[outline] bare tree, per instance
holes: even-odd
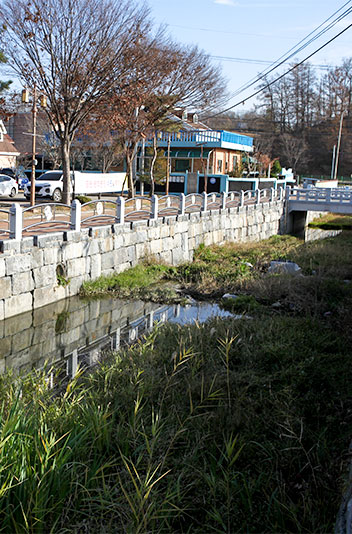
[[[133,0],[30,0],[4,0],[0,10],[0,16],[5,29],[6,50],[10,65],[26,86],[34,88],[48,97],[47,113],[60,143],[62,157],[64,180],[63,202],[70,203],[69,185],[70,173],[70,147],[77,130],[93,111],[98,102],[105,98],[113,88],[120,93],[132,83],[129,74],[138,60],[139,47],[135,46],[143,35],[147,35],[150,29],[149,12],[144,6],[138,7]]]
[[[161,29],[154,37],[141,38],[138,44],[138,53],[139,61],[135,62],[129,73],[130,87],[121,95],[119,91],[112,91],[100,105],[100,111],[96,111],[97,122],[102,121],[106,130],[115,132],[123,142],[127,166],[129,196],[133,196],[134,192],[133,175],[133,167],[138,145],[143,137],[155,138],[155,132],[162,130],[168,123],[168,115],[173,108],[180,105],[194,109],[201,109],[215,102],[224,95],[225,85],[218,69],[211,64],[210,58],[196,47],[184,47],[170,40]]]
[[[297,137],[291,134],[285,134],[281,136],[282,147],[281,151],[287,165],[293,168],[293,173],[296,174],[297,169],[298,165],[302,165],[302,164],[307,158],[307,144],[302,136]]]

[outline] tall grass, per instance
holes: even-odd
[[[276,319],[228,320],[187,327],[168,325],[156,330],[146,341],[113,356],[92,374],[78,377],[58,396],[48,388],[44,372],[18,379],[8,376],[1,378],[0,463],[0,532],[125,532],[129,533],[210,532],[331,532],[340,499],[345,453],[348,447],[350,414],[350,346],[342,342],[333,328],[313,320],[280,317]]]
[[[295,253],[307,275],[313,263],[319,262],[319,274],[295,279],[272,277],[266,281],[259,274],[261,264],[280,252],[265,245],[263,254],[251,252],[255,272],[241,275],[240,286],[243,290],[256,289],[256,297],[263,303],[250,319],[213,320],[205,324],[186,327],[167,325],[155,329],[144,341],[113,355],[87,376],[80,373],[64,388],[50,389],[46,370],[21,377],[8,374],[0,377],[0,532],[17,533],[195,533],[288,532],[323,533],[332,531],[344,484],[351,424],[351,289],[342,277],[348,273],[351,244],[344,237],[342,241],[326,242],[325,257],[323,244],[293,247],[291,239],[277,242],[281,255],[289,247],[290,260]],[[200,251],[202,265],[222,262],[239,266],[232,246],[221,250]],[[278,312],[266,305],[278,298],[282,305]],[[332,260],[334,247],[341,263],[334,269]],[[241,262],[248,258],[248,251],[239,253]]]

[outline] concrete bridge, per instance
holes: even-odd
[[[333,189],[329,188],[320,188],[304,189],[287,187],[286,192],[286,198],[288,206],[288,213],[295,212],[305,212],[314,211],[347,214],[346,215],[352,214],[352,190],[348,190],[340,188]]]

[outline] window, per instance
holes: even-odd
[[[237,164],[237,157],[235,156],[233,156],[233,170],[236,170]]]
[[[222,160],[218,160],[217,163],[217,172],[221,173],[222,171],[222,162],[223,164]]]

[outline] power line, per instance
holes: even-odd
[[[352,12],[352,8],[349,8],[342,13],[325,28],[303,45],[305,41],[314,34],[338,13],[348,5],[352,1],[350,0],[344,4],[324,21],[305,37],[302,39],[293,47],[275,61],[271,63],[268,68],[263,71],[236,90],[227,100],[230,100],[253,85],[257,83],[274,70],[285,63],[295,55],[317,39],[348,15]],[[303,46],[297,49],[301,43]],[[213,107],[209,109],[215,109]]]
[[[200,31],[215,33],[227,34],[234,35],[238,35],[254,37],[263,37],[267,38],[274,37],[275,39],[279,39],[292,40],[295,38],[291,37],[285,37],[273,36],[273,34],[264,34],[250,33],[238,32],[226,31],[214,29],[185,26],[180,25],[166,24],[166,26],[171,27]]]
[[[313,35],[348,4],[352,2],[350,0],[336,11],[327,19],[289,50],[258,75],[250,80],[247,84],[245,84],[238,89],[233,96],[236,96],[253,85],[257,83],[267,76],[294,56],[316,40],[351,13],[352,8],[349,8],[335,19],[327,26],[321,30],[318,34]],[[307,39],[314,35],[314,36],[309,41],[305,42]]]
[[[255,64],[270,64],[274,63],[270,60],[265,60],[249,58],[242,58],[226,56],[215,56],[211,55],[210,58],[215,59],[221,61],[226,61],[242,63]],[[313,67],[320,69],[327,69],[332,67],[334,65],[324,65],[312,64]],[[284,63],[285,65],[290,64],[288,63]]]
[[[352,27],[352,23],[344,29],[305,58],[296,64],[274,80],[270,82],[249,96],[226,109],[213,115],[205,118],[207,119],[215,117],[219,115],[227,112],[241,104],[243,104],[248,100],[252,98],[272,85],[277,82],[313,56],[324,48],[350,28]]]

